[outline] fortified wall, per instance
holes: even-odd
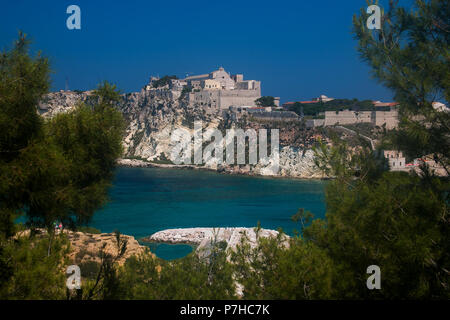
[[[261,97],[259,86],[257,89],[244,90],[240,89],[230,90],[225,90],[219,91],[219,109],[226,109],[232,106],[252,106],[250,107],[256,106],[255,101]]]
[[[383,126],[383,124],[386,124],[386,129],[390,130],[391,129],[396,128],[398,125],[399,120],[398,119],[398,113],[397,109],[392,109],[394,110],[386,111],[375,111],[374,124],[377,126]]]
[[[372,111],[366,111],[358,112],[347,110],[341,111],[325,111],[325,119],[324,126],[331,126],[337,124],[343,125],[350,124],[372,122]]]
[[[324,126],[341,125],[363,123],[371,123],[377,126],[381,126],[386,125],[386,129],[390,130],[398,126],[398,113],[397,109],[393,108],[388,111],[353,111],[349,110],[337,111],[325,111],[325,117]]]

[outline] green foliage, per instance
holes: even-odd
[[[178,100],[180,101],[184,99],[192,90],[193,89],[188,86],[184,86],[181,93],[179,98]]]
[[[12,223],[15,216],[22,213],[26,214],[30,226],[50,228],[55,220],[62,221],[65,226],[71,227],[88,222],[94,211],[105,203],[107,188],[110,182],[115,165],[115,159],[122,154],[121,140],[124,127],[122,115],[111,106],[119,97],[115,87],[106,82],[101,85],[93,92],[99,101],[90,106],[80,105],[72,112],[59,115],[45,123],[37,114],[36,106],[49,86],[49,70],[47,60],[41,57],[32,58],[28,54],[28,42],[22,33],[13,50],[2,54],[0,65],[1,78],[0,83],[0,126],[2,134],[0,136],[0,193],[1,229],[8,238],[14,233]]]
[[[203,257],[193,253],[184,258],[172,261],[164,261],[154,258],[147,254],[143,254],[137,257],[132,257],[127,260],[120,274],[122,282],[127,289],[124,298],[129,299],[204,299],[233,299],[235,296],[235,287],[233,279],[233,270],[226,258],[226,254],[223,247],[220,243],[212,244],[210,255]]]
[[[97,88],[93,91],[93,96],[97,98],[98,98],[100,107],[101,106],[107,105],[111,106],[112,104],[117,102],[121,100],[120,92],[115,84],[111,84],[107,81],[103,81],[103,83],[99,84]]]
[[[309,225],[314,217],[314,216],[311,212],[304,209],[305,208],[300,208],[295,215],[292,216],[291,219],[294,223],[300,223],[301,227],[301,231],[308,225]],[[298,232],[297,230],[296,233]]]
[[[259,238],[258,245],[253,249],[245,238],[237,248],[236,252],[231,253],[231,260],[236,273],[236,279],[243,287],[243,299],[294,299],[298,300],[311,299],[323,299],[332,298],[332,262],[323,251],[311,242],[306,242],[297,236],[288,241],[290,247],[285,249],[285,242],[279,237],[277,238]]]
[[[63,221],[68,225],[77,225],[87,223],[95,210],[103,205],[107,198],[107,189],[112,179],[116,160],[122,153],[121,142],[124,126],[121,114],[111,106],[103,102],[92,107],[87,105],[80,105],[72,112],[58,115],[49,121],[47,130],[52,142],[62,150],[65,157],[69,161],[66,171],[71,181],[70,185],[66,186],[65,195],[69,201],[68,206],[67,215],[58,217],[59,220]]]
[[[332,280],[333,288],[340,298],[369,299],[450,299],[450,219],[448,213],[450,183],[448,177],[438,177],[424,165],[420,175],[403,172],[385,172],[386,167],[377,155],[366,146],[354,149],[335,139],[332,147],[321,144],[316,148],[317,164],[322,170],[336,178],[327,185],[326,192],[327,213],[325,221],[319,219],[303,230],[304,240],[315,244],[332,260],[335,267]],[[362,57],[371,65],[375,77],[395,92],[395,99],[400,103],[401,123],[399,129],[387,135],[386,139],[393,148],[407,152],[411,156],[433,154],[437,162],[444,166],[448,166],[448,113],[435,111],[430,104],[438,93],[448,101],[448,33],[445,17],[449,16],[448,1],[416,1],[416,11],[396,7],[391,1],[391,9],[384,15],[382,31],[369,31],[365,24],[368,16],[363,9],[360,17],[354,16],[354,30]],[[378,265],[381,270],[381,290],[367,290],[366,285],[367,275],[366,270],[369,265]]]
[[[62,261],[63,255],[59,239],[54,237],[53,223],[60,220],[66,228],[75,228],[88,222],[95,211],[105,203],[116,160],[122,153],[121,140],[124,128],[124,123],[121,114],[112,106],[120,99],[115,87],[105,82],[94,91],[95,102],[89,105],[80,104],[73,112],[59,115],[45,123],[37,112],[36,107],[49,87],[49,68],[47,59],[40,56],[32,57],[28,54],[28,39],[21,33],[12,50],[3,52],[0,57],[0,259],[0,285],[5,298],[52,298],[59,294],[60,287],[55,282],[60,273],[54,271],[61,266],[55,263]],[[48,235],[42,240],[33,239],[26,243],[24,239],[12,239],[17,230],[13,222],[20,215],[25,215],[28,227],[33,230],[39,226],[48,229]],[[41,281],[49,281],[48,285],[43,285]]]
[[[12,271],[10,277],[4,281],[0,287],[0,299],[64,299],[66,287],[65,267],[66,263],[65,258],[69,251],[69,243],[64,235],[60,235],[51,240],[49,236],[45,235],[32,237],[22,236],[16,239],[2,242],[2,252],[1,257],[8,257],[8,263]],[[48,251],[49,241],[52,241],[52,254],[48,256]]]
[[[331,135],[332,147],[319,140],[317,145],[313,147],[315,155],[314,161],[316,166],[329,177],[336,178],[342,185],[352,186],[354,181],[359,179],[368,182],[372,181],[378,177],[384,170],[386,166],[386,161],[382,156],[373,152],[367,141],[360,139],[360,146],[355,149],[350,148],[348,142],[339,139],[336,135]]]
[[[358,111],[371,111],[375,110],[371,100],[365,100],[359,101],[356,99],[351,100],[349,99],[336,99],[329,101],[325,102],[309,103],[301,103],[297,102],[288,108],[289,110],[295,112],[301,116],[302,109],[305,116],[311,116],[315,118],[320,118],[319,112],[320,113],[327,111],[339,111],[347,109]],[[377,110],[381,110],[378,107]]]
[[[396,2],[391,2],[389,9],[383,17],[381,30],[371,31],[366,28],[367,14],[363,8],[360,15],[353,18],[354,32],[355,37],[358,41],[358,50],[363,60],[367,62],[372,68],[372,74],[378,81],[393,91],[395,95],[395,100],[400,103],[400,127],[396,133],[387,137],[392,144],[412,158],[433,154],[435,160],[439,163],[449,172],[450,142],[448,138],[449,134],[450,113],[437,111],[432,106],[432,101],[442,101],[448,105],[450,98],[450,83],[449,34],[449,24],[450,8],[449,1],[429,0],[430,1],[416,0],[412,10],[396,6]]]
[[[178,77],[174,75],[170,76],[166,75],[164,76],[158,80],[157,80],[152,83],[154,88],[157,88],[162,87],[169,84],[171,79],[178,79]]]
[[[42,95],[46,93],[49,87],[49,67],[48,60],[39,53],[35,58],[29,56],[28,53],[29,42],[25,34],[19,33],[19,39],[16,41],[13,49],[9,51],[3,51],[0,55],[0,158],[1,162],[9,162],[15,158],[23,148],[25,148],[33,137],[37,137],[41,133],[42,123],[41,118],[37,115],[35,107],[38,103]]]
[[[274,101],[274,97],[270,96],[263,96],[256,100],[255,101],[256,105],[262,107],[271,107],[275,106]]]
[[[94,234],[99,234],[102,232],[98,229],[93,227],[87,226],[78,226],[77,229],[78,232],[80,232]]]
[[[368,183],[363,180],[355,180],[351,186],[339,183],[338,179],[329,183],[326,190],[327,211],[326,222],[315,220],[304,232],[305,239],[312,241],[325,250],[335,263],[339,276],[334,279],[333,286],[346,298],[386,298],[391,299],[450,298],[448,288],[450,277],[447,271],[450,265],[449,253],[449,232],[448,215],[444,190],[449,187],[438,178],[426,180],[400,172],[396,173],[386,172],[378,180]],[[367,290],[365,283],[367,277],[366,268],[373,264],[380,266],[382,273],[382,290]]]
[[[115,230],[116,252],[114,255],[111,253],[105,251],[106,243],[102,247],[99,252],[100,261],[99,265],[84,266],[85,268],[90,266],[90,271],[93,272],[98,271],[95,279],[88,279],[80,290],[79,289],[75,298],[89,300],[99,299],[104,300],[118,299],[122,296],[124,288],[120,281],[117,270],[117,261],[123,257],[127,249],[127,239],[121,236],[119,232]]]
[[[13,221],[22,207],[30,200],[28,188],[28,184],[33,182],[32,177],[36,167],[30,169],[33,173],[24,171],[31,167],[31,163],[23,163],[27,160],[35,160],[36,149],[42,150],[50,159],[59,157],[53,150],[36,147],[36,141],[42,138],[43,122],[36,112],[36,106],[40,98],[49,89],[49,69],[48,60],[39,53],[36,57],[29,57],[28,52],[29,43],[25,34],[19,33],[19,39],[15,42],[13,50],[3,51],[0,55],[0,218],[0,230],[7,238],[14,234]],[[46,171],[46,164],[42,170]]]

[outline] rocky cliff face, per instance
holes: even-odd
[[[186,101],[175,96],[169,89],[154,89],[131,93],[122,95],[122,101],[116,106],[123,114],[127,123],[126,131],[123,141],[125,153],[123,158],[132,158],[152,162],[169,163],[170,154],[174,145],[171,141],[171,134],[177,129],[183,129],[193,133],[193,120],[202,120],[204,128],[222,128],[235,125],[240,128],[247,129],[224,118],[222,113],[218,111],[207,111],[200,107],[190,107]],[[279,176],[304,178],[324,178],[314,165],[314,158],[312,150],[303,149],[290,145],[280,147],[280,165]],[[61,112],[67,112],[73,109],[77,103],[89,103],[92,98],[92,91],[84,92],[58,92],[47,94],[39,105],[39,112],[46,118],[51,117]],[[218,165],[213,162],[207,162],[203,167],[223,172],[229,173],[259,175],[273,175],[266,165],[259,163],[255,166],[245,165],[236,166]],[[283,136],[279,139],[283,144]],[[129,166],[135,162],[128,162]]]

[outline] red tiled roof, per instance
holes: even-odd
[[[376,107],[391,107],[396,106],[399,104],[396,102],[386,102],[388,103],[380,102],[373,102],[373,105]]]
[[[290,105],[292,105],[296,103],[304,104],[311,103],[317,103],[320,101],[298,101],[296,102],[289,102],[283,103],[283,106]]]
[[[306,104],[313,103],[317,103],[320,101],[314,101],[316,100],[312,101],[301,101],[298,103]]]

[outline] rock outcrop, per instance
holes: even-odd
[[[144,242],[166,243],[175,244],[189,244],[197,246],[197,251],[199,252],[205,249],[207,250],[213,241],[218,242],[226,242],[227,246],[226,249],[234,249],[244,239],[246,238],[251,247],[255,247],[257,244],[258,238],[276,238],[279,234],[277,231],[265,229],[259,229],[257,233],[255,228],[251,228],[233,227],[231,228],[192,228],[170,229],[157,232],[150,236],[141,240]],[[283,234],[282,237],[284,245],[288,246],[288,236]]]
[[[68,258],[76,264],[80,264],[91,261],[100,262],[99,252],[103,247],[103,251],[114,256],[118,254],[117,250],[116,237],[114,233],[106,233],[94,234],[88,233],[67,231],[67,235],[72,249]],[[148,247],[140,245],[136,239],[132,236],[120,234],[121,238],[122,239],[127,241],[127,248],[125,254],[117,261],[119,265],[122,265],[129,257],[138,255],[145,252],[149,252]]]
[[[116,236],[114,233],[92,233],[63,230],[62,232],[66,235],[70,243],[69,262],[73,264],[82,264],[88,262],[100,262],[99,253],[101,249],[105,252],[114,256],[118,254]],[[138,241],[132,236],[120,234],[121,240],[126,240],[127,244],[127,248],[125,253],[117,262],[121,265],[130,257],[146,252],[154,256],[146,246],[140,245]],[[16,237],[28,237],[30,234],[30,230],[28,229],[17,233]],[[46,229],[37,229],[36,232],[38,237],[47,234]],[[58,235],[61,231],[55,231]]]

